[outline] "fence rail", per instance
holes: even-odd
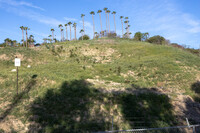
[[[177,126],[171,127],[155,128],[150,128],[138,129],[122,130],[107,131],[99,132],[95,132],[98,133],[126,133],[124,132],[133,133],[200,133],[200,125],[191,125],[187,126]]]

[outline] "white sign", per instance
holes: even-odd
[[[19,58],[15,58],[15,66],[21,66],[21,62]]]

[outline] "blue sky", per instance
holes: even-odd
[[[22,37],[21,33],[20,26],[27,26],[31,29],[28,34],[33,34],[37,42],[42,42],[42,39],[46,37],[51,34],[50,28],[55,28],[55,34],[57,39],[60,39],[60,31],[58,27],[59,24],[64,24],[70,21],[77,23],[77,31],[78,36],[80,36],[79,32],[82,27],[82,20],[80,16],[82,13],[86,15],[85,18],[86,33],[92,37],[92,18],[89,12],[93,11],[97,12],[97,10],[107,7],[109,10],[117,12],[116,17],[117,33],[121,36],[121,22],[119,18],[121,16],[129,17],[130,25],[131,25],[130,30],[133,34],[138,31],[145,32],[149,32],[150,36],[157,35],[161,35],[168,39],[172,42],[176,42],[180,44],[188,45],[193,48],[199,48],[200,44],[200,0],[72,0],[47,0],[49,1],[41,0],[0,0],[0,14],[1,18],[0,23],[0,42],[3,42],[5,38],[9,37],[14,40],[20,41]],[[98,14],[96,12],[95,17],[95,27],[96,31],[100,31],[100,23]],[[111,30],[114,30],[113,16],[110,13],[110,22]],[[103,28],[105,29],[106,21],[104,11],[102,15]],[[71,35],[74,35],[73,31]]]

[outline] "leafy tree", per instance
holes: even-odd
[[[134,36],[134,40],[138,41],[142,41],[143,37],[143,33],[139,32],[136,32]]]
[[[91,11],[90,14],[92,15],[93,23],[93,38],[95,38],[95,29],[94,16],[95,15],[94,11]]]
[[[150,43],[159,44],[160,45],[165,44],[165,38],[161,36],[157,35],[157,36],[150,37],[147,41]]]
[[[83,35],[83,40],[89,40],[91,38],[87,35]],[[79,40],[82,40],[82,37],[79,37]]]

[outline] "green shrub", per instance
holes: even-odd
[[[89,40],[91,38],[87,35],[84,35],[83,38],[83,40]],[[80,39],[78,40],[82,40],[82,36],[78,38]]]

